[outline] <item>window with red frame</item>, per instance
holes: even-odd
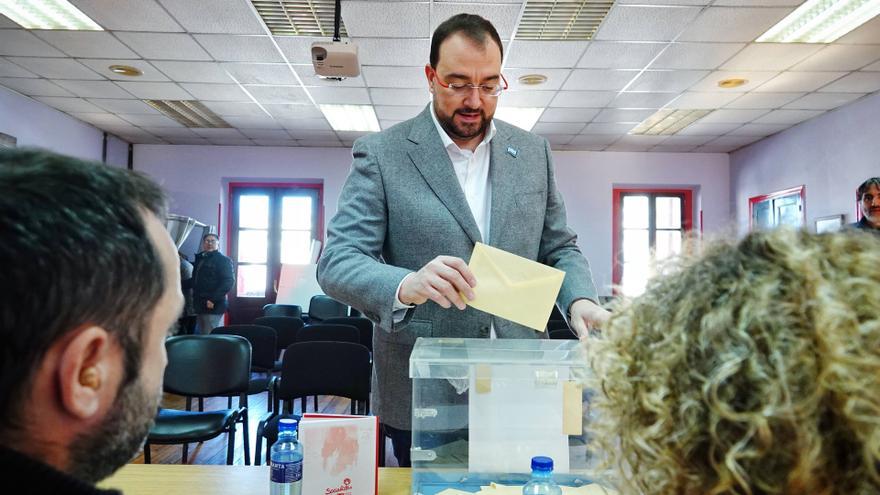
[[[632,189],[613,189],[614,210],[613,229],[613,282],[616,288],[614,292],[629,296],[635,296],[643,293],[648,281],[654,274],[658,262],[678,254],[682,251],[685,234],[692,229],[692,190]]]

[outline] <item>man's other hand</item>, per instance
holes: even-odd
[[[476,280],[466,263],[460,258],[448,256],[438,256],[411,276],[405,278],[400,288],[399,297],[401,302],[408,305],[418,305],[430,300],[447,309],[454,305],[461,310],[466,309],[466,302],[461,297],[460,292],[470,301],[474,298],[473,288],[476,284]]]
[[[581,299],[576,301],[571,305],[570,314],[570,323],[573,329],[580,338],[584,338],[588,336],[591,329],[601,329],[610,317],[611,313],[598,305],[589,299]]]

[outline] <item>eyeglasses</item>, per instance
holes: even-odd
[[[465,96],[475,89],[479,90],[480,96],[494,97],[498,97],[502,91],[508,89],[508,84],[502,73],[501,78],[502,83],[477,85],[470,83],[445,83],[438,78],[435,72],[435,79],[440,86],[450,91],[458,96]]]

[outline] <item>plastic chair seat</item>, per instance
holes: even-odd
[[[161,409],[158,415],[156,423],[150,433],[150,443],[160,444],[166,441],[170,443],[181,443],[185,441],[191,443],[203,441],[213,438],[221,434],[228,425],[235,420],[236,414],[235,410],[224,410],[200,412],[168,409]]]

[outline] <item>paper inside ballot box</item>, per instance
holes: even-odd
[[[470,306],[493,315],[515,322],[539,331],[544,331],[564,278],[565,272],[493,247],[480,243],[476,243],[468,266],[478,282],[474,290],[475,299],[467,302]]]
[[[328,495],[376,495],[377,487],[377,449],[378,419],[374,416],[324,415],[304,414],[299,427],[299,435],[304,450],[302,493]]]

